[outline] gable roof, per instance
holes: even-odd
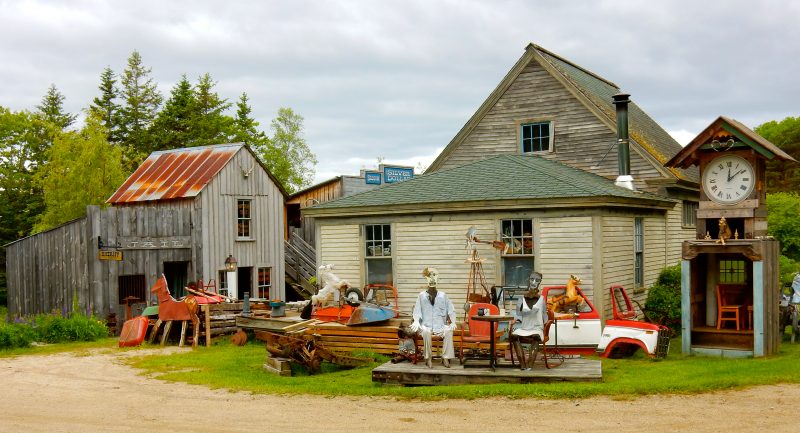
[[[498,101],[530,62],[537,62],[568,89],[592,112],[612,130],[616,132],[616,114],[611,97],[621,91],[618,85],[535,44],[529,44],[522,56],[470,119],[430,166],[428,171],[436,171],[451,152],[463,142],[472,130]],[[629,105],[629,135],[632,140],[632,149],[651,161],[656,169],[661,171],[667,176],[671,175],[679,179],[695,182],[699,181],[699,174],[696,169],[667,171],[662,167],[670,157],[681,150],[682,146],[638,106],[632,101]]]
[[[720,116],[700,133],[685,147],[665,164],[666,166],[684,168],[695,165],[699,163],[696,151],[707,145],[720,134],[735,137],[746,146],[750,147],[767,159],[774,159],[796,161],[793,157],[743,124],[731,118]]]
[[[153,152],[128,178],[106,202],[112,204],[121,204],[139,202],[179,199],[195,197],[233,157],[240,149],[244,148],[253,155],[286,198],[287,193],[276,179],[261,163],[248,147],[242,143],[226,144],[212,145]]]
[[[627,206],[639,200],[643,206],[671,207],[672,201],[650,193],[634,191],[615,186],[612,180],[554,161],[531,155],[502,154],[464,165],[418,176],[408,180],[310,207],[304,210],[307,216],[341,216],[347,208],[354,214],[362,212],[366,207],[384,214],[396,209],[419,210],[419,205],[425,205],[426,213],[439,205],[445,210],[476,208],[487,208],[487,202],[495,204],[503,201],[529,207],[532,202],[538,202],[537,206],[578,206],[595,205],[599,202],[620,202]]]

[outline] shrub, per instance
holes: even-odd
[[[800,272],[800,262],[797,262],[785,256],[781,255],[779,258],[779,273],[780,287],[786,291],[791,285],[795,274]],[[790,289],[787,293],[791,293]]]
[[[663,324],[677,332],[681,326],[681,268],[679,264],[662,270],[655,284],[650,288],[645,305],[648,318],[657,323]]]
[[[28,347],[37,337],[36,333],[30,325],[26,324],[0,322],[0,349],[9,349],[21,347]]]
[[[78,312],[74,312],[69,318],[65,318],[58,314],[42,315],[37,316],[35,323],[37,333],[40,341],[48,343],[56,343],[76,341],[94,341],[107,335],[108,331],[105,325],[100,321],[92,317],[88,317]]]

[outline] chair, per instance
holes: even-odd
[[[541,344],[541,351],[546,368],[555,368],[563,362],[563,357],[559,355],[557,357],[561,361],[556,365],[550,365],[550,361],[548,357],[548,350],[546,345],[549,340],[549,332],[551,327],[555,320],[555,314],[553,310],[547,309],[548,319],[545,323],[543,329],[543,339],[540,339],[538,335],[524,336],[516,336],[519,342],[529,344],[528,356],[532,368],[540,349]],[[524,352],[520,349],[520,355],[524,358],[519,361],[523,368],[527,365],[527,361],[524,357]],[[513,363],[514,349],[511,353],[512,365]],[[509,336],[513,330],[513,323],[512,327],[509,331]]]
[[[462,365],[464,361],[464,345],[472,345],[477,349],[481,343],[490,343],[491,337],[492,323],[473,320],[472,317],[478,314],[478,310],[482,308],[488,309],[490,315],[495,315],[499,314],[499,307],[495,305],[487,303],[473,303],[469,309],[466,322],[462,322],[461,327],[461,338],[459,346],[459,358]],[[499,330],[496,335],[496,338],[503,334]],[[465,324],[468,328],[468,334],[465,328]]]
[[[743,310],[745,306],[740,304],[733,304],[731,298],[732,293],[741,291],[741,286],[733,285],[718,284],[716,287],[717,319],[717,330],[721,329],[723,322],[733,321],[735,323],[737,332],[741,329],[741,324],[743,317]]]

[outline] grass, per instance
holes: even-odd
[[[420,387],[402,387],[382,386],[371,381],[371,369],[381,363],[355,369],[343,370],[327,364],[324,373],[310,376],[296,368],[294,377],[282,377],[267,373],[262,368],[266,352],[262,344],[252,342],[242,347],[232,346],[223,341],[209,348],[201,347],[191,352],[163,355],[159,354],[137,357],[129,361],[131,365],[163,380],[180,382],[254,393],[289,394],[309,394],[331,396],[386,396],[400,398],[428,399],[497,397],[524,398],[583,398],[602,395],[623,399],[652,394],[690,394],[760,385],[783,383],[800,383],[800,371],[796,365],[800,355],[800,345],[782,344],[780,353],[774,356],[754,359],[730,359],[684,356],[680,354],[680,339],[672,342],[672,352],[666,360],[653,361],[643,356],[620,360],[603,360],[603,383],[562,383],[517,385],[503,384]]]
[[[116,349],[118,340],[115,338],[103,338],[99,340],[88,342],[74,342],[34,345],[29,347],[23,348],[6,349],[0,350],[0,358],[6,358],[27,355],[47,355],[68,352],[76,352],[79,354],[89,355],[89,350],[96,349]]]

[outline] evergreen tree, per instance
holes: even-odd
[[[117,142],[118,137],[118,127],[117,122],[119,115],[118,111],[120,106],[116,103],[117,93],[115,74],[110,67],[106,67],[101,74],[101,81],[98,87],[101,93],[100,96],[95,97],[89,107],[89,114],[97,118],[108,132],[108,140],[113,143]]]
[[[149,76],[151,69],[143,67],[141,56],[137,51],[133,51],[127,62],[127,66],[121,77],[121,95],[122,103],[119,110],[119,139],[124,148],[125,165],[131,170],[137,166],[139,162],[145,158],[151,145],[151,140],[149,133],[151,126],[156,117],[162,98],[158,91],[154,82]]]
[[[233,125],[231,135],[231,141],[236,142],[242,142],[247,144],[254,148],[263,146],[269,141],[264,132],[258,129],[259,123],[251,116],[252,110],[249,104],[249,99],[246,93],[243,92],[236,104],[237,109],[236,116],[233,120]]]
[[[233,123],[232,119],[223,113],[232,105],[226,101],[228,99],[223,99],[213,90],[216,84],[208,73],[200,77],[194,91],[195,95],[195,106],[196,110],[193,124],[194,130],[193,139],[189,145],[197,146],[224,143],[228,141],[228,137]]]
[[[755,131],[790,155],[796,160],[800,161],[800,117],[788,117],[779,122],[770,121],[756,127]],[[767,162],[767,191],[771,193],[778,192],[795,192],[800,191],[800,164],[792,161],[783,161],[773,160]]]
[[[193,138],[194,129],[193,125],[197,111],[194,92],[191,84],[184,74],[178,83],[174,86],[168,99],[159,113],[153,125],[151,136],[152,136],[154,145],[149,151],[180,148],[188,146]]]
[[[54,84],[51,84],[46,94],[43,98],[41,103],[37,107],[37,114],[42,119],[53,124],[62,130],[67,128],[74,123],[76,116],[65,112],[63,107],[64,97],[58,90]]]

